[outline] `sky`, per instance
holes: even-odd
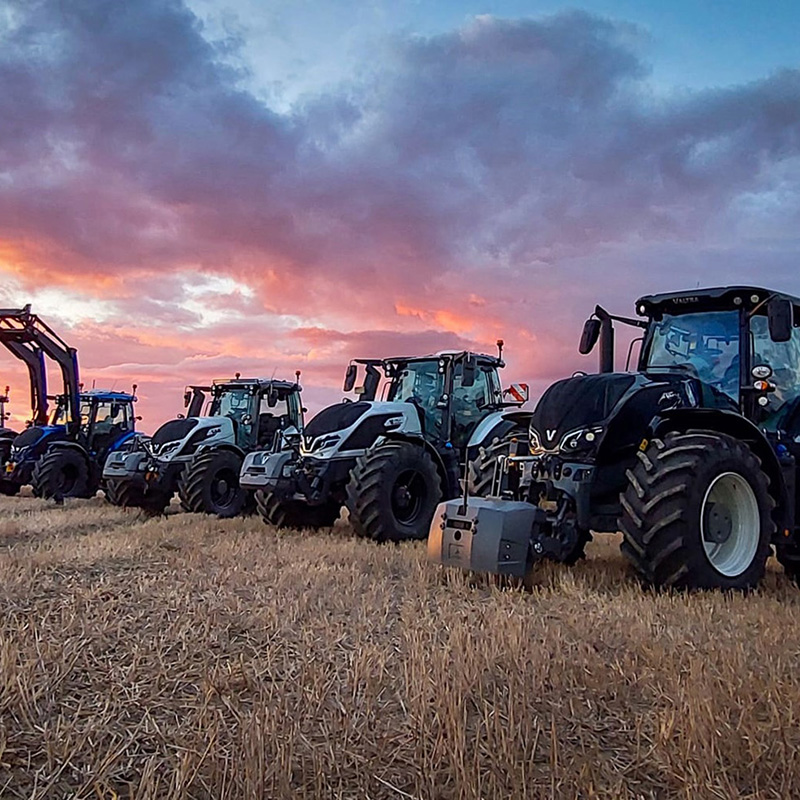
[[[119,390],[136,382],[145,431],[181,411],[182,386],[234,374],[289,378],[301,369],[305,403],[312,412],[340,397],[345,364],[353,357],[410,355],[457,347],[493,352],[497,337],[506,341],[505,381],[529,381],[536,396],[550,381],[596,364],[575,351],[582,323],[597,303],[627,315],[640,295],[706,285],[758,283],[800,295],[800,5],[794,0],[705,2],[608,0],[578,2],[356,0],[0,0],[0,307],[31,306],[78,350],[85,383]],[[0,384],[10,383],[15,424],[28,417],[25,369],[8,354],[0,354]]]

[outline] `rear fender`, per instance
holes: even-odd
[[[467,448],[467,456],[470,461],[477,457],[479,448],[490,444],[496,439],[502,440],[513,430],[520,427],[527,431],[533,413],[529,411],[514,410],[494,412],[483,419],[472,433]]]
[[[243,460],[246,455],[245,451],[236,445],[231,443],[225,443],[217,444],[212,443],[200,447],[196,450],[194,455],[197,456],[213,451],[226,451],[234,453]]]
[[[89,458],[85,448],[80,444],[76,442],[66,441],[60,441],[49,444],[46,451],[55,450],[70,450],[78,453],[88,462]]]
[[[681,432],[691,430],[709,430],[728,435],[745,442],[760,460],[763,468],[769,479],[770,491],[777,505],[774,514],[780,532],[785,530],[794,531],[795,519],[795,505],[793,493],[788,491],[782,467],[770,443],[758,427],[745,417],[731,411],[716,409],[677,409],[654,417],[649,426],[649,438],[662,437],[669,432]]]

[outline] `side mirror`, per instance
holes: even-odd
[[[466,388],[471,387],[475,384],[476,374],[476,365],[474,357],[470,354],[463,363],[462,370],[462,378],[461,385]]]
[[[595,346],[598,340],[601,330],[601,320],[594,318],[588,318],[585,323],[579,345],[579,353],[583,355],[589,354]]]
[[[778,297],[772,297],[767,304],[767,311],[769,332],[771,340],[778,343],[790,341],[794,319],[793,308],[791,301]]]
[[[192,398],[192,392],[188,391],[187,390],[184,394],[184,406],[187,407],[190,405]]]
[[[357,364],[350,364],[347,368],[343,388],[343,392],[349,392],[353,390],[357,375]]]

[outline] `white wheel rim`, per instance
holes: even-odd
[[[700,524],[701,538],[707,559],[716,571],[727,577],[736,577],[747,570],[756,554],[760,537],[760,514],[755,493],[747,480],[737,473],[726,472],[717,476],[711,483],[706,491],[700,511]],[[715,541],[715,537],[724,537],[724,541]]]

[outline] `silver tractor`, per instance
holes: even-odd
[[[464,465],[477,456],[481,447],[515,433],[526,434],[530,414],[519,408],[527,399],[527,386],[521,383],[503,392],[497,371],[504,366],[501,341],[497,357],[462,351],[449,351],[420,357],[358,360],[349,364],[343,391],[353,391],[360,367],[364,368],[363,384],[355,389],[356,402],[348,398],[319,412],[308,424],[298,447],[283,452],[255,451],[245,458],[240,480],[242,487],[256,491],[256,504],[264,521],[279,527],[310,528],[330,526],[339,517],[342,506],[347,508],[349,520],[358,535],[378,541],[424,539],[439,501],[458,495]]]
[[[162,513],[177,490],[183,510],[233,517],[248,510],[248,493],[239,484],[239,474],[246,455],[253,451],[276,453],[298,443],[304,425],[298,373],[296,382],[239,378],[214,382],[209,386],[189,386],[183,396],[188,413],[165,423],[150,437],[140,437],[130,453],[112,453],[106,461],[103,474],[108,500],[117,505],[142,508],[152,513]],[[202,416],[202,408],[208,399],[207,408]]]

